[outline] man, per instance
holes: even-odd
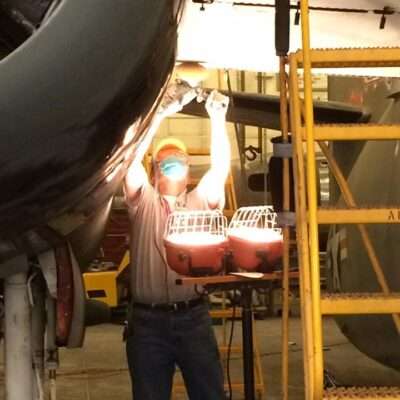
[[[170,212],[179,208],[190,209],[209,209],[222,208],[224,203],[224,187],[230,166],[230,147],[224,122],[229,99],[215,91],[210,94],[206,102],[206,108],[211,120],[211,167],[194,190],[186,192],[189,171],[188,158],[185,145],[177,139],[166,139],[159,144],[153,153],[151,179],[150,183],[141,163],[142,157],[163,118],[179,110],[196,95],[193,90],[183,91],[175,87],[165,99],[137,158],[129,169],[125,180],[125,193],[132,225],[131,238],[131,287],[133,302],[128,324],[127,355],[135,400],[169,400],[176,365],[180,368],[190,400],[220,400],[224,398],[223,375],[218,349],[206,303],[196,292],[193,287],[177,286],[175,282],[178,275],[168,267],[163,242],[163,238],[167,217]]]

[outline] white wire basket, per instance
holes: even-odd
[[[223,267],[223,256],[227,247],[227,219],[220,211],[212,210],[197,211],[184,210],[182,211],[176,211],[169,215],[166,226],[164,238],[168,264],[171,269],[182,275],[211,275],[219,273]]]
[[[270,230],[279,234],[283,234],[282,233],[281,229],[277,227],[277,214],[273,210],[273,206],[252,206],[248,207],[242,207],[237,210],[231,220],[229,226],[229,231],[246,228],[251,229],[256,229],[269,231]]]
[[[253,206],[249,207],[241,207],[235,213],[229,225],[228,231],[229,245],[232,252],[233,263],[237,268],[251,271],[260,270],[263,272],[270,272],[279,261],[282,255],[283,246],[282,239],[282,231],[277,225],[277,215],[273,210],[273,206]]]

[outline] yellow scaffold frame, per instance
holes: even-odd
[[[368,209],[358,208],[345,179],[324,140],[377,140],[400,139],[400,125],[355,124],[351,125],[314,125],[312,82],[311,67],[391,67],[400,65],[400,48],[352,49],[332,49],[316,50],[310,49],[310,28],[308,0],[300,0],[303,50],[289,55],[290,74],[289,81],[291,130],[293,135],[293,161],[295,180],[296,218],[301,297],[304,357],[305,391],[307,400],[338,399],[374,399],[384,397],[390,399],[400,399],[400,388],[341,388],[324,392],[323,387],[322,314],[391,314],[400,334],[400,294],[391,293],[375,250],[363,223],[400,223],[400,208],[378,208]],[[381,293],[357,293],[321,296],[320,283],[320,267],[318,233],[318,224],[347,223],[357,224],[366,251],[382,291]],[[328,162],[331,171],[342,193],[347,209],[318,209],[318,203],[315,143],[318,143]],[[304,75],[304,101],[300,97],[298,73],[302,67]],[[306,141],[305,150],[302,144]]]

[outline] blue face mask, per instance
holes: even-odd
[[[169,156],[160,162],[159,167],[162,174],[170,179],[175,180],[179,180],[185,177],[188,168],[187,163],[183,159],[176,156]]]

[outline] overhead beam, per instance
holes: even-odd
[[[232,92],[232,96],[233,100],[230,104],[227,115],[227,121],[231,122],[235,122],[247,125],[256,126],[270,129],[281,130],[280,117],[280,101],[279,96],[265,95],[241,92]],[[325,102],[315,101],[314,105],[315,123],[352,123],[369,120],[369,114],[361,108],[338,102]],[[203,103],[198,103],[195,99],[183,108],[182,113],[198,117],[209,118]],[[225,95],[230,96],[229,91],[220,91]],[[212,89],[204,89],[205,93]]]

